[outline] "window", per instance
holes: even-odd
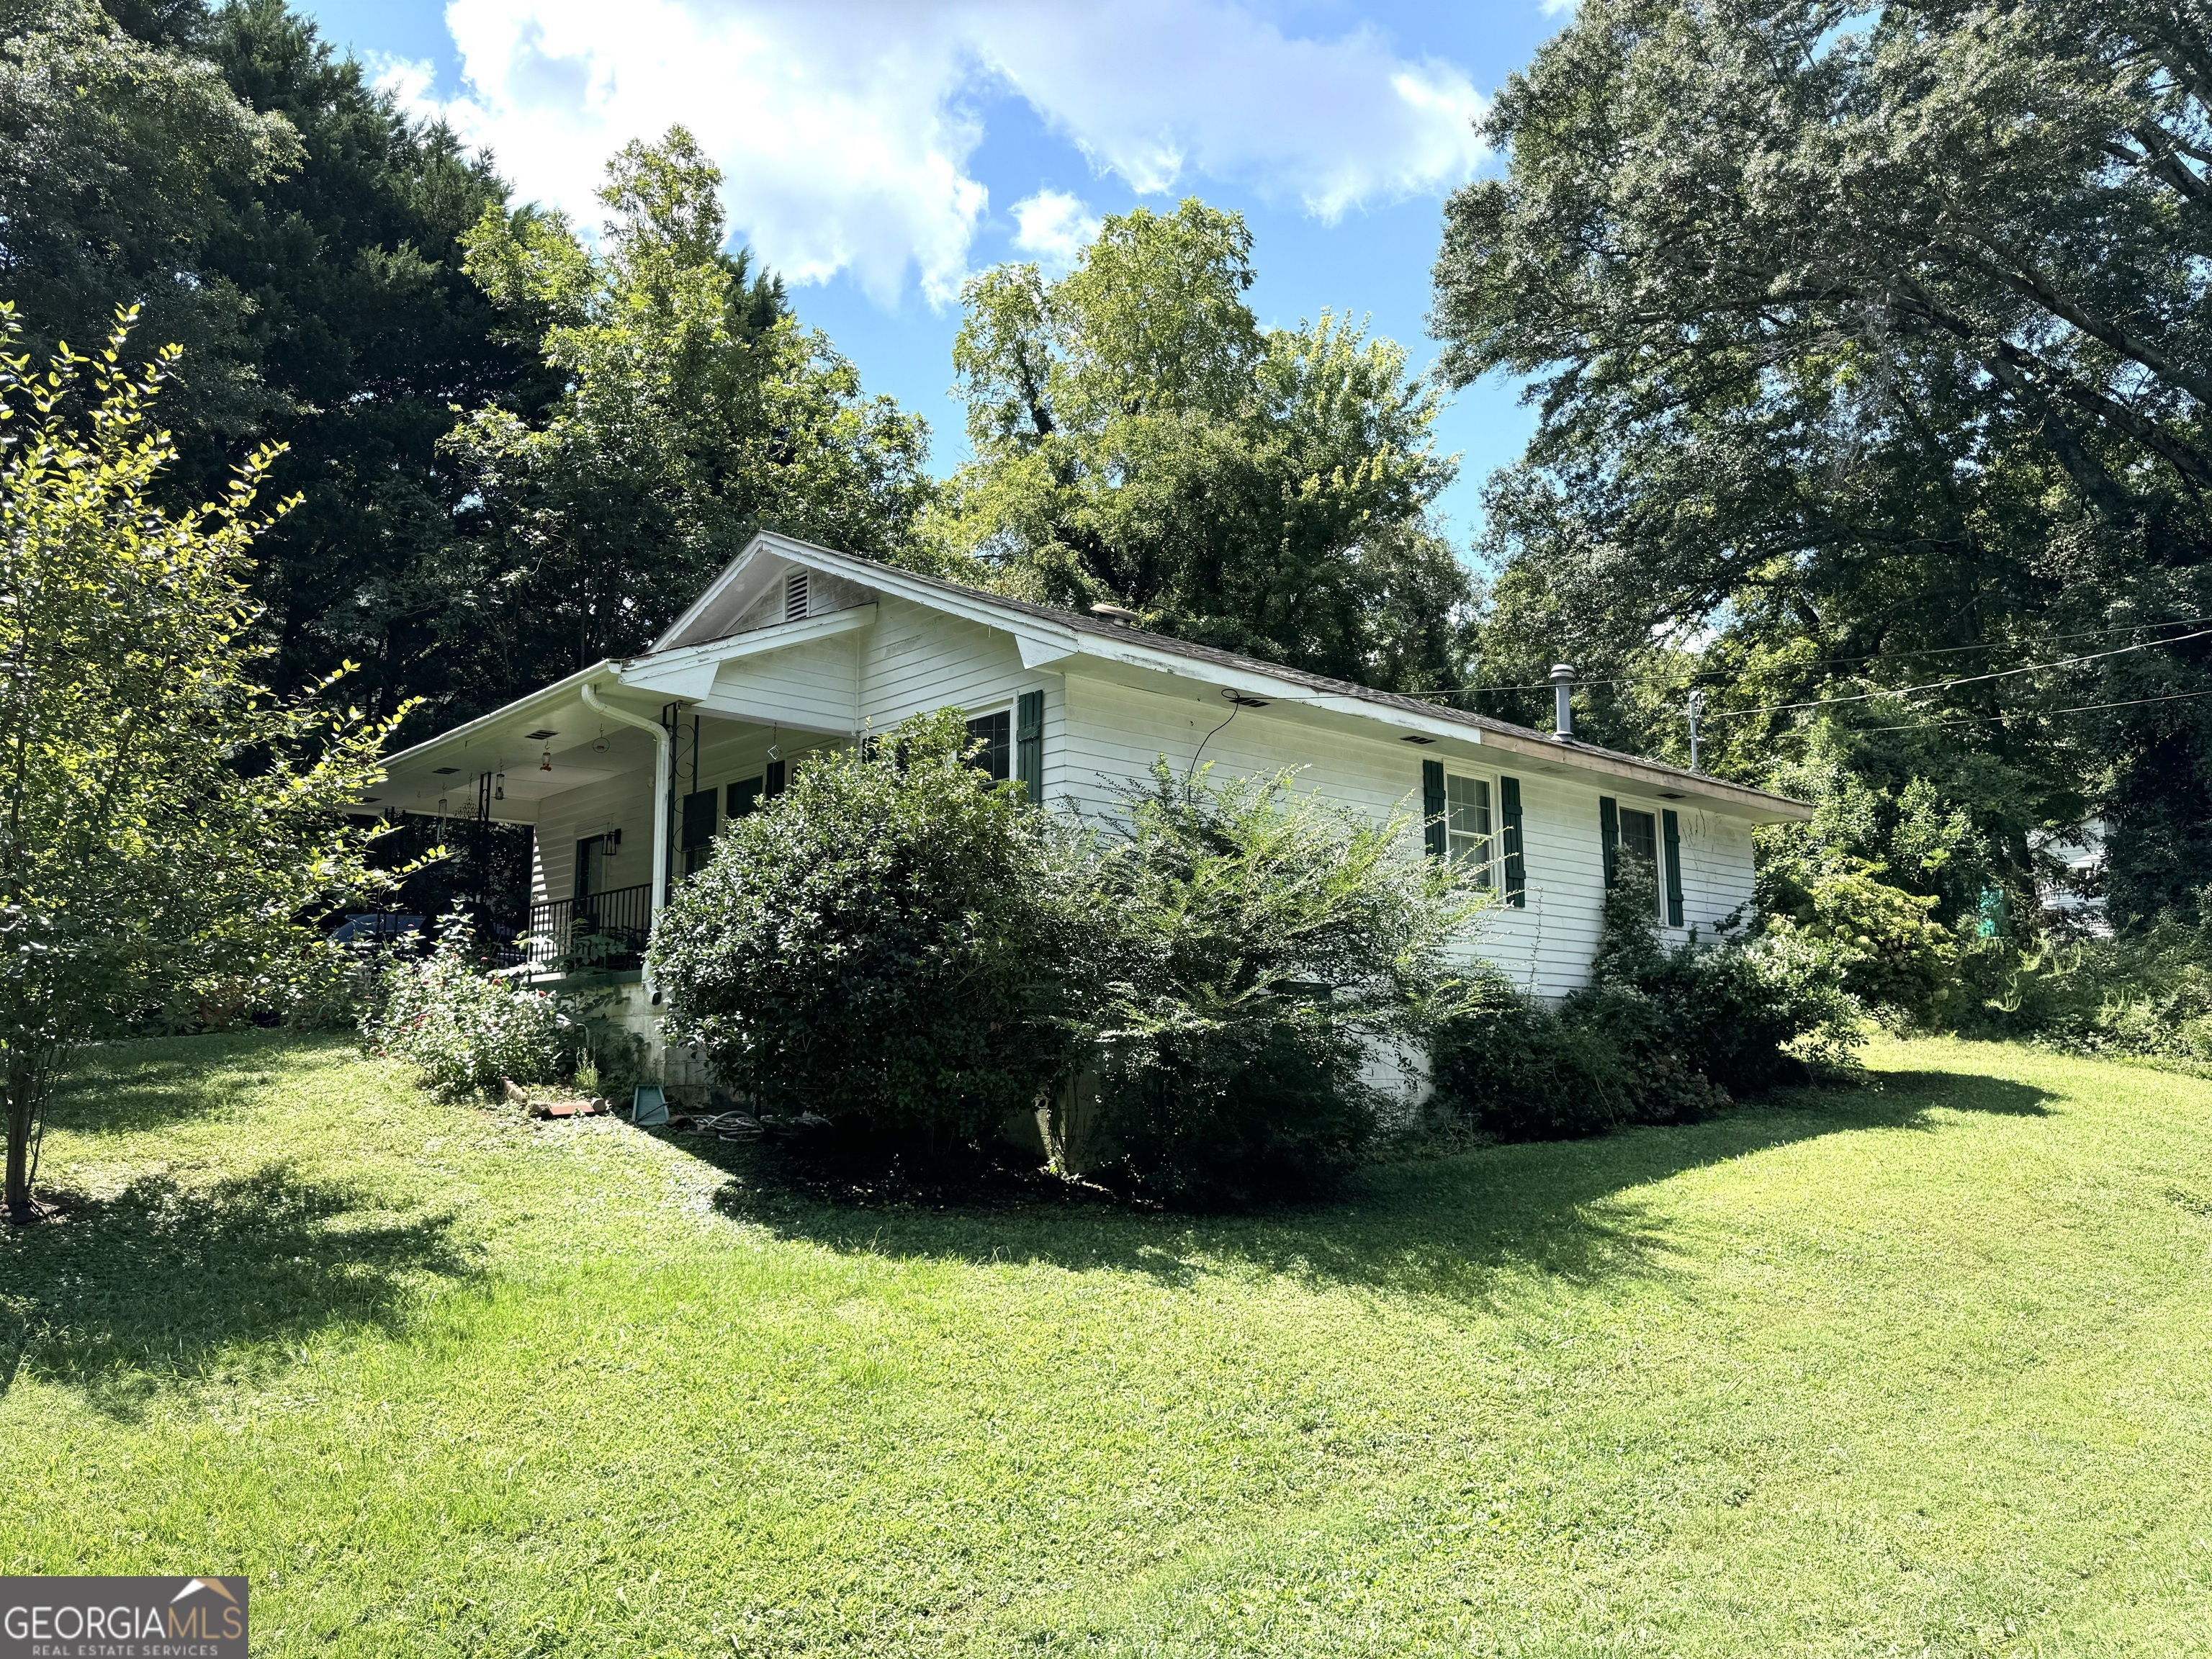
[[[981,748],[970,757],[970,763],[994,782],[1004,781],[1011,775],[1012,739],[1012,711],[1003,710],[967,720],[966,729],[971,742],[981,743]]]
[[[810,598],[810,572],[794,571],[787,576],[785,599],[785,617],[786,621],[803,619],[808,614]]]
[[[1448,854],[1451,862],[1466,867],[1478,885],[1492,885],[1492,822],[1491,786],[1486,780],[1451,774],[1446,780],[1446,808]]]
[[[755,777],[730,783],[726,789],[726,816],[732,819],[746,817],[757,809],[763,793],[763,777]]]
[[[1679,926],[1682,909],[1678,833],[1673,811],[1667,812],[1666,859],[1662,861],[1659,814],[1624,806],[1618,809],[1619,857],[1624,866],[1638,868],[1654,883],[1656,909],[1662,921]]]
[[[1656,878],[1658,871],[1656,822],[1656,814],[1624,807],[1620,811],[1620,834],[1621,850],[1625,857],[1637,861],[1646,874]]]

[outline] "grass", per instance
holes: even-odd
[[[1926,1042],[1876,1050],[1877,1088],[1791,1097],[1701,1126],[1383,1166],[1333,1207],[1201,1220],[1083,1206],[837,1207],[782,1192],[680,1138],[438,1103],[341,1044],[246,1037],[135,1045],[98,1053],[59,1100],[45,1170],[67,1218],[0,1241],[0,1573],[245,1571],[252,1577],[257,1654],[2166,1655],[2212,1650],[2212,1084],[1997,1046]]]

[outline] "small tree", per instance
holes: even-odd
[[[325,703],[329,679],[295,701],[274,697],[252,672],[267,650],[251,637],[258,614],[243,586],[250,544],[271,516],[255,514],[256,489],[276,451],[252,454],[222,501],[173,514],[152,503],[154,483],[173,456],[166,434],[149,425],[150,405],[179,355],[173,347],[136,376],[119,362],[135,313],[124,313],[98,358],[61,349],[46,375],[30,376],[27,356],[0,353],[0,1060],[4,1060],[7,1215],[29,1219],[35,1155],[51,1085],[71,1045],[111,1032],[202,984],[247,978],[301,943],[300,915],[367,884],[367,832],[347,824],[339,810],[372,782],[392,725]],[[12,307],[0,301],[0,328],[16,332]]]
[[[1078,838],[1025,804],[1018,784],[994,785],[963,759],[970,743],[958,715],[948,712],[908,720],[889,738],[810,759],[787,793],[724,830],[709,866],[679,888],[658,924],[648,966],[667,997],[669,1041],[699,1048],[721,1080],[772,1110],[805,1112],[942,1147],[990,1132],[1009,1110],[1024,1109],[1077,1062],[1082,980],[1099,955],[1090,941]]]
[[[1233,1202],[1323,1191],[1355,1164],[1376,1127],[1376,1100],[1359,1074],[1376,1046],[1422,1041],[1460,1006],[1470,988],[1452,961],[1489,896],[1450,865],[1420,855],[1404,808],[1383,823],[1291,788],[1293,774],[1214,783],[1210,768],[1182,778],[1160,760],[1148,789],[1129,791],[1098,879],[1119,935],[1115,973],[1100,1041],[1106,1117],[1133,1173],[1147,1185],[1181,1200]]]

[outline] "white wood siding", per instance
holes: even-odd
[[[1442,760],[1449,769],[1492,778],[1511,775],[1522,781],[1526,907],[1495,906],[1484,918],[1476,949],[1530,992],[1555,998],[1583,984],[1599,938],[1604,871],[1598,799],[1608,794],[1629,807],[1656,813],[1671,805],[1680,813],[1686,926],[1665,933],[1679,939],[1694,925],[1705,930],[1751,897],[1752,844],[1748,827],[1607,781],[1570,780],[1516,769],[1512,757],[1470,744],[1413,744],[1387,735],[1358,736],[1316,728],[1297,718],[1295,704],[1236,712],[1210,687],[1155,691],[1071,674],[1065,697],[1071,711],[1064,755],[1047,750],[1047,775],[1088,812],[1110,809],[1114,781],[1142,782],[1157,755],[1182,770],[1199,753],[1220,773],[1249,775],[1298,767],[1300,783],[1380,818],[1402,805],[1419,816],[1423,760]]]
[[[971,716],[1009,706],[1021,692],[1043,691],[1046,800],[1097,815],[1113,808],[1115,783],[1143,785],[1157,756],[1182,770],[1200,753],[1224,775],[1259,774],[1298,767],[1301,783],[1380,819],[1402,805],[1419,815],[1424,760],[1483,777],[1517,776],[1522,787],[1527,905],[1491,909],[1474,947],[1527,990],[1554,998],[1583,983],[1599,933],[1603,866],[1598,801],[1605,794],[1637,811],[1678,812],[1686,925],[1705,930],[1751,901],[1753,860],[1750,826],[1685,801],[1668,801],[1613,779],[1562,777],[1516,768],[1513,757],[1471,742],[1407,743],[1386,731],[1353,732],[1310,723],[1295,702],[1234,710],[1216,689],[1160,678],[1150,686],[1102,677],[1071,658],[1066,672],[1024,668],[1010,635],[885,594],[873,626],[850,635],[725,663],[702,714],[698,787],[717,791],[717,826],[726,815],[728,783],[762,774],[773,742],[788,763],[809,750],[842,744],[864,731],[884,732],[914,713],[953,706]],[[643,772],[548,799],[540,811],[533,897],[562,899],[573,893],[575,841],[618,826],[623,833],[620,885],[650,878],[653,815],[650,774]],[[692,790],[688,729],[679,756],[678,797]],[[795,720],[815,731],[777,726]]]

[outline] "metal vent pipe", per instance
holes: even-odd
[[[1550,670],[1549,678],[1555,690],[1555,738],[1561,740],[1571,739],[1573,729],[1571,693],[1577,678],[1575,668],[1566,664],[1555,664]]]

